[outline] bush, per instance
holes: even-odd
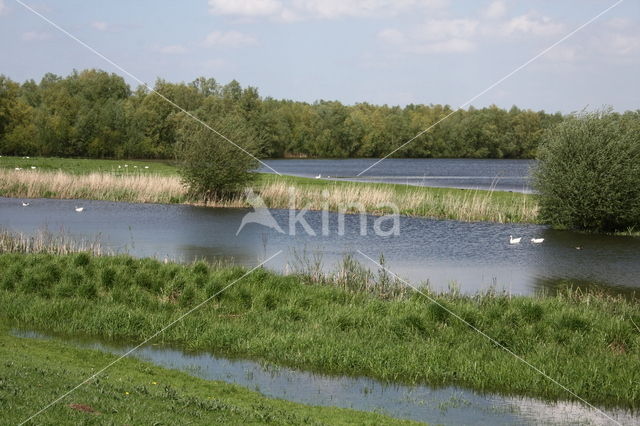
[[[606,232],[626,231],[640,226],[640,113],[615,114],[610,112],[595,112],[570,116],[564,122],[545,134],[539,154],[539,164],[534,176],[535,185],[540,195],[540,214],[543,221],[559,228]]]
[[[254,156],[257,152],[252,146],[255,139],[245,122],[241,119],[227,118],[211,125],[211,127],[223,133],[228,140],[209,129],[191,119],[184,119],[178,133],[177,153],[182,163],[180,170],[184,183],[188,186],[190,195],[207,201],[233,197],[240,192],[251,182],[255,179],[256,174],[251,172],[259,165]]]

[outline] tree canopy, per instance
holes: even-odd
[[[223,85],[212,78],[200,77],[189,83],[173,83],[160,79],[155,82],[154,92],[142,87],[132,90],[121,76],[92,69],[71,73],[67,78],[48,73],[38,83],[30,79],[20,84],[0,75],[0,155],[80,156],[102,158],[175,158],[182,112],[157,94],[159,93],[207,123],[241,123],[259,157],[378,157],[386,155],[451,112],[449,105],[408,105],[404,107],[363,103],[345,105],[337,101],[321,100],[311,103],[261,97],[256,87],[243,87],[235,80]],[[543,133],[565,119],[561,114],[512,108],[508,111],[494,106],[460,110],[394,154],[398,157],[534,158]]]

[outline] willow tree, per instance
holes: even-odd
[[[230,198],[238,194],[254,181],[256,174],[252,171],[257,168],[258,162],[256,158],[255,137],[250,128],[242,118],[234,115],[228,115],[221,119],[207,120],[209,128],[185,115],[180,118],[180,125],[177,132],[177,140],[176,151],[181,164],[180,171],[184,182],[188,187],[191,196],[210,201]]]

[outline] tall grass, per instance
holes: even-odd
[[[38,253],[57,254],[61,255],[79,252],[86,252],[95,255],[100,255],[107,254],[103,248],[99,240],[75,239],[63,233],[54,233],[45,229],[39,230],[33,235],[28,235],[21,233],[0,229],[0,254],[5,253],[19,253],[34,254]]]
[[[463,190],[416,187],[404,187],[387,184],[372,184],[353,182],[328,182],[324,185],[299,185],[296,180],[275,178],[269,178],[260,189],[260,194],[269,207],[282,208],[294,205],[298,208],[306,207],[311,210],[319,210],[326,208],[335,211],[342,209],[352,212],[364,211],[374,214],[383,214],[392,212],[390,205],[396,205],[402,215],[429,217],[467,221],[489,221],[501,223],[512,222],[536,222],[539,207],[531,195],[523,194],[511,194],[507,197],[502,194],[491,191],[477,190]]]
[[[166,264],[150,259],[134,259],[128,256],[96,257],[83,253],[63,256],[0,254],[0,319],[24,327],[74,335],[84,334],[107,339],[141,341],[202,302],[209,301],[159,336],[161,340],[191,350],[206,350],[231,355],[262,359],[281,364],[330,373],[368,376],[388,381],[463,386],[483,391],[557,399],[573,399],[563,388],[551,382],[450,314],[453,312],[591,403],[640,409],[640,309],[636,301],[589,292],[566,290],[552,296],[514,296],[491,292],[471,297],[454,293],[433,295],[439,305],[414,292],[404,296],[382,298],[364,288],[358,274],[337,276],[336,285],[319,285],[298,275],[280,276],[259,268],[240,280],[247,270],[236,267],[217,268],[202,262],[189,265]]]
[[[150,203],[177,203],[186,201],[186,190],[177,176],[168,176],[133,174],[120,176],[110,173],[92,173],[81,175],[74,175],[63,172],[20,171],[0,169],[0,194],[7,197],[36,198],[90,199]]]
[[[399,213],[406,215],[470,221],[515,222],[536,222],[538,209],[536,201],[529,195],[482,191],[416,187],[405,187],[400,185],[326,181],[318,183],[309,184],[310,179],[273,176],[263,176],[258,182],[255,189],[269,208],[306,208],[312,210],[328,209],[333,211],[362,212],[373,214],[393,213],[392,205],[397,206]],[[187,190],[178,176],[165,176],[142,174],[119,175],[111,173],[95,173],[76,175],[60,172],[20,171],[0,169],[0,195],[5,197],[88,199],[147,203],[183,203],[221,207],[250,207],[243,194],[229,199],[208,201],[190,198]]]

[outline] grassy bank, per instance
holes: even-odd
[[[344,409],[324,407],[313,407],[265,397],[241,387],[221,382],[201,380],[181,372],[165,369],[133,359],[124,358],[97,379],[81,387],[34,419],[34,424],[292,424],[359,424],[415,424],[411,422],[391,419],[380,415]],[[60,342],[20,338],[9,335],[7,326],[0,326],[0,384],[0,410],[3,414],[2,424],[17,424],[26,419],[60,396],[88,378],[98,369],[114,361],[117,357],[96,351],[78,349]]]
[[[120,160],[98,159],[65,158],[51,157],[22,157],[0,156],[0,169],[15,170],[15,168],[19,168],[23,170],[31,170],[51,172],[61,172],[76,175],[95,173],[110,173],[118,175],[135,174],[139,173],[152,175],[173,176],[177,175],[177,168],[168,162],[164,162],[145,160]]]
[[[533,195],[515,193],[420,187],[392,184],[347,182],[261,174],[256,181],[254,189],[270,208],[288,208],[292,206],[317,210],[327,207],[334,211],[345,208],[351,211],[366,211],[373,214],[391,212],[384,204],[395,204],[404,215],[471,221],[518,222],[536,222],[538,206]],[[122,161],[106,160],[34,159],[3,157],[0,161],[0,196],[23,198],[55,198],[84,199],[152,203],[183,203],[203,205],[202,200],[189,198],[175,168],[169,165],[139,162],[140,166],[132,170],[133,161],[124,171]],[[224,207],[248,207],[246,200],[241,196],[235,199],[213,202],[208,205]],[[31,169],[29,164],[34,164],[37,169]],[[142,164],[150,164],[146,170]]]
[[[156,339],[191,350],[207,350],[229,355],[268,360],[280,364],[330,373],[365,376],[396,382],[459,385],[479,390],[552,399],[572,399],[571,395],[495,345],[422,296],[408,292],[378,291],[382,287],[394,288],[383,275],[365,283],[356,271],[348,270],[331,280],[315,280],[302,276],[281,276],[262,270],[255,271],[176,324]],[[139,342],[244,274],[243,268],[215,267],[200,262],[192,265],[163,264],[153,260],[125,257],[95,257],[84,253],[67,255],[5,253],[0,256],[0,313],[2,320],[13,325],[71,335],[88,335],[105,339]],[[553,297],[514,297],[492,293],[471,297],[452,294],[435,296],[441,303],[591,403],[640,409],[640,307],[633,301],[591,293],[564,291]]]

